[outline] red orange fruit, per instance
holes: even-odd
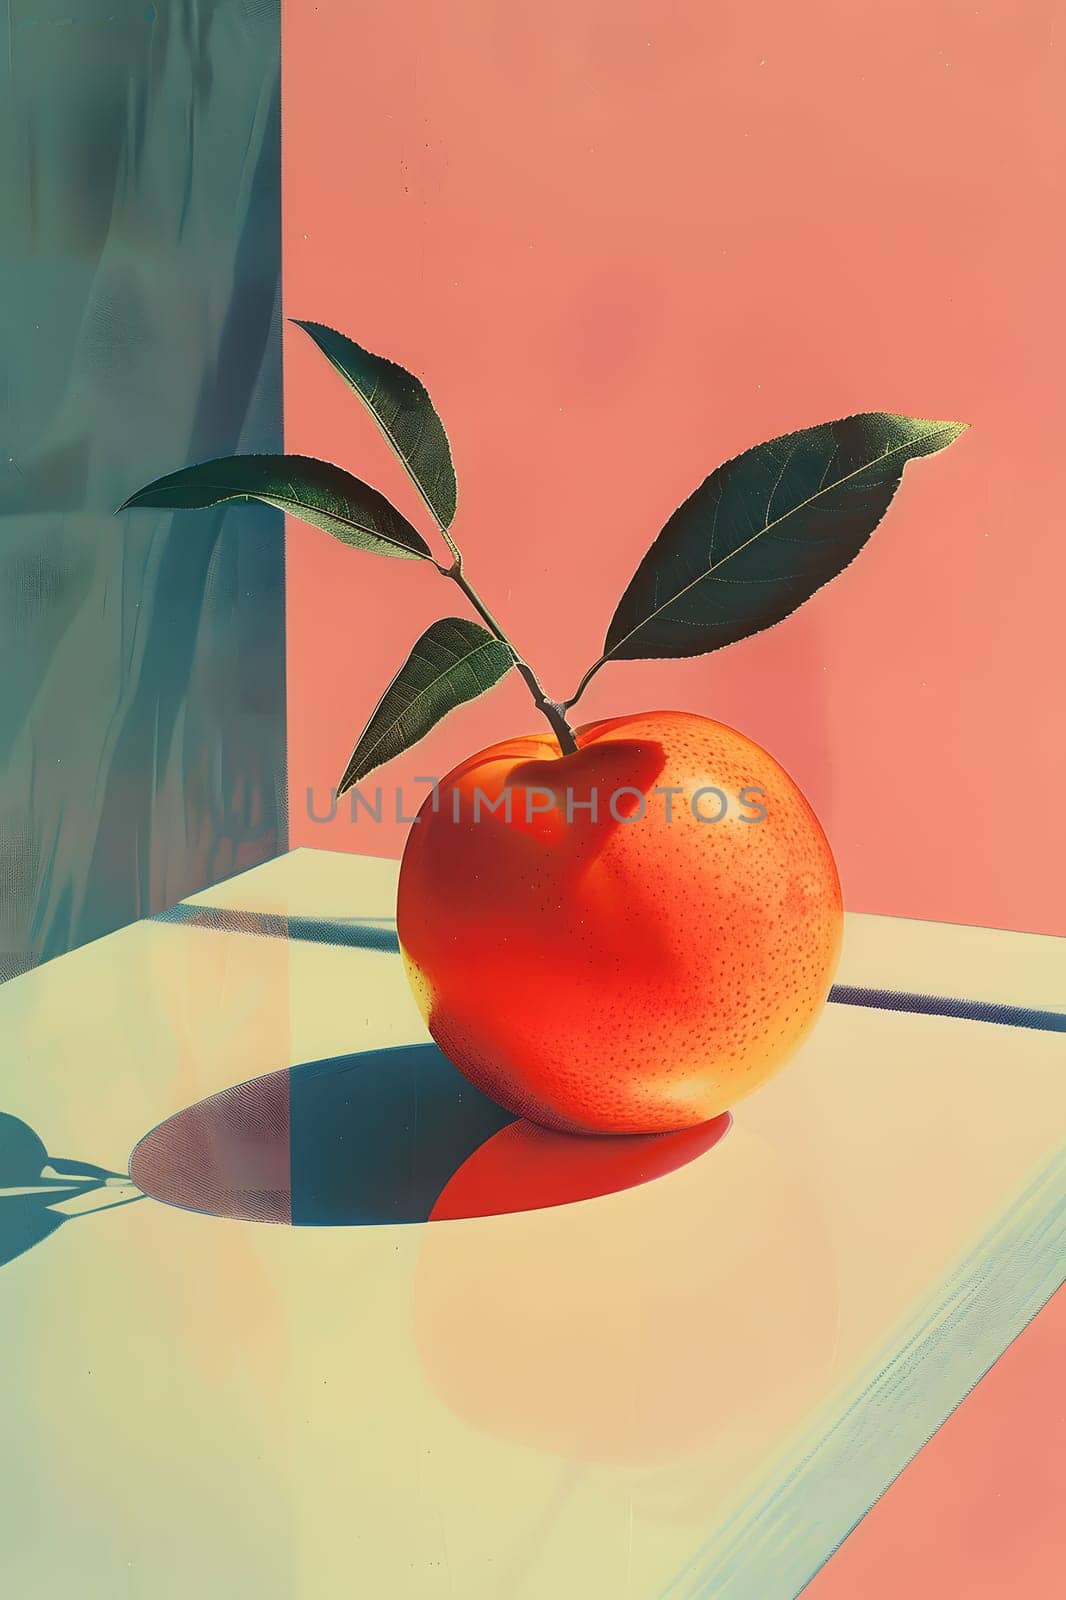
[[[839,879],[825,835],[799,788],[765,750],[732,728],[693,714],[665,711],[612,719],[577,729],[578,752],[563,756],[550,734],[514,738],[476,754],[454,769],[425,803],[406,843],[399,884],[398,931],[409,978],[433,1038],[462,1072],[501,1104],[550,1128],[584,1133],[650,1133],[689,1127],[725,1112],[782,1066],[808,1033],[827,997],[843,934]]]

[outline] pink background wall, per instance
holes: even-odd
[[[857,565],[782,627],[712,658],[607,667],[581,704],[587,718],[659,706],[694,708],[740,726],[776,754],[807,789],[834,842],[852,908],[1051,931],[1065,927],[1058,798],[1066,785],[1058,643],[1066,556],[1057,465],[1061,411],[1064,146],[1054,0],[899,0],[891,14],[847,0],[753,6],[746,0],[459,0],[289,6],[285,26],[285,278],[288,313],[328,321],[423,374],[451,433],[461,486],[457,532],[472,576],[556,694],[567,694],[598,648],[615,601],[668,512],[722,459],[769,435],[864,408],[968,419],[974,429],[946,455],[910,468],[898,500]],[[465,612],[462,597],[431,570],[354,555],[319,532],[293,527],[289,539],[292,842],[398,855],[404,826],[308,822],[306,788],[325,799],[382,687],[433,616]],[[365,415],[297,329],[287,341],[288,447],[338,459],[419,511]],[[420,750],[380,775],[386,786],[443,771],[472,749],[540,722],[517,677],[443,725]]]
[[[1064,146],[1054,0],[898,0],[891,13],[847,0],[753,6],[748,0],[416,0],[288,5],[285,20],[285,278],[288,313],[330,322],[421,373],[445,416],[458,464],[461,504],[456,530],[473,576],[555,692],[567,693],[597,649],[616,598],[666,515],[720,460],[771,434],[864,408],[968,419],[974,430],[945,456],[910,469],[899,500],[855,567],[781,628],[711,659],[608,667],[582,703],[587,717],[657,706],[690,707],[735,723],[768,746],[804,784],[832,836],[852,908],[1049,931],[1065,930],[1059,801],[1066,775],[1061,709],[1061,608],[1066,559],[1057,479],[1061,406]],[[923,1452],[814,1583],[811,1600],[935,1593],[1042,1598],[1054,1585],[1052,1435],[1063,1419],[1048,1407],[1064,1313],[1060,1296]],[[307,820],[308,786],[323,803],[380,691],[421,629],[462,600],[430,570],[351,555],[319,532],[290,528],[290,763],[293,843],[398,855],[404,826]],[[288,448],[340,459],[417,515],[419,507],[363,413],[295,329],[287,341]],[[517,679],[459,713],[380,779],[415,796],[414,774],[442,772],[472,749],[537,722]]]
[[[804,1600],[983,1600],[1047,1600],[1062,1587],[1062,1506],[1066,1498],[1066,1402],[1062,1382],[1062,1353],[1066,1343],[1066,1292],[1060,1292],[896,1481],[804,1593]]]

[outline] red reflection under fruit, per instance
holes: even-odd
[[[506,1126],[483,1143],[456,1171],[437,1199],[429,1216],[432,1222],[544,1209],[577,1202],[628,1189],[673,1172],[715,1146],[730,1128],[731,1116],[725,1113],[704,1124],[674,1133],[610,1137],[580,1136],[556,1132],[522,1119]]]

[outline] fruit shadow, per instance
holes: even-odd
[[[162,1203],[212,1216],[302,1226],[372,1226],[419,1223],[543,1208],[592,1198],[650,1180],[704,1152],[723,1135],[729,1117],[681,1134],[612,1138],[558,1135],[514,1117],[470,1084],[432,1043],[347,1054],[281,1070],[230,1088],[175,1114],[140,1140],[131,1157],[130,1176],[139,1190]]]

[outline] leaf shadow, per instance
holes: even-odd
[[[50,1156],[44,1141],[30,1125],[13,1115],[0,1112],[0,1267],[6,1266],[55,1233],[63,1224],[98,1207],[92,1197],[99,1196],[101,1205],[128,1204],[130,1183],[126,1176],[92,1163]],[[76,1200],[82,1209],[73,1213],[54,1208]]]

